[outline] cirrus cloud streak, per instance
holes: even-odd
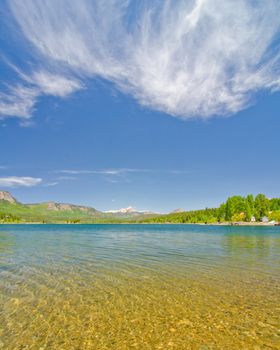
[[[31,118],[38,100],[42,96],[46,95],[50,96],[65,97],[82,88],[82,84],[77,79],[65,77],[58,74],[51,73],[45,70],[36,71],[30,76],[23,73],[15,67],[12,67],[17,71],[20,81],[15,85],[8,85],[8,86],[5,92],[0,92],[0,116],[9,117],[18,117],[27,120]]]
[[[40,178],[28,177],[8,176],[10,177],[0,177],[0,186],[5,187],[18,187],[16,186],[30,187],[35,186],[41,183],[42,181],[42,179]]]
[[[51,0],[47,2],[40,0],[10,0],[10,8],[24,35],[33,46],[37,55],[49,65],[54,65],[68,74],[65,78],[70,80],[78,74],[82,79],[99,77],[109,80],[122,91],[131,95],[143,105],[183,119],[198,117],[208,118],[214,115],[225,115],[235,113],[249,106],[258,91],[278,91],[280,86],[279,20],[280,4],[278,0],[257,1],[243,0],[178,0],[150,1],[108,0],[86,1]],[[59,96],[59,89],[55,86],[46,86],[44,79],[39,75],[40,86],[46,91],[54,89]],[[74,89],[80,87],[78,82]]]

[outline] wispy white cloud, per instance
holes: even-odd
[[[11,86],[6,93],[0,93],[0,119],[1,115],[5,117],[11,117],[15,116],[21,118],[28,119],[31,117],[34,107],[36,101],[38,96],[36,89],[28,87],[21,85]]]
[[[130,0],[69,1],[65,0],[33,1],[10,0],[11,11],[25,36],[48,65],[55,65],[62,72],[71,72],[72,76],[94,77],[99,76],[112,82],[120,89],[132,95],[142,104],[184,119],[195,116],[208,117],[234,113],[248,106],[257,92],[261,90],[276,91],[280,89],[280,53],[278,44],[280,24],[279,18],[280,8],[279,0],[254,1],[248,0],[173,0],[135,2]],[[42,90],[56,92],[60,89],[39,77],[38,80]],[[77,88],[74,82],[73,91]]]
[[[22,118],[25,122],[31,118],[38,100],[41,96],[45,95],[61,97],[65,97],[82,88],[82,84],[77,79],[65,77],[55,73],[51,73],[45,70],[36,71],[30,75],[24,74],[15,67],[21,82],[16,85],[8,85],[8,86],[5,92],[0,92],[0,118],[15,117]]]
[[[88,170],[77,170],[67,169],[63,169],[65,170],[60,170],[54,171],[57,173],[73,175],[90,174],[96,173],[96,171]]]
[[[93,170],[89,170],[67,169],[55,171],[58,173],[73,175],[93,174],[98,174],[111,176],[109,175],[120,175],[130,173],[148,172],[151,170],[146,169],[142,169],[124,168],[115,168],[110,169],[105,169]]]
[[[59,184],[60,183],[56,181],[54,182],[48,182],[44,184],[42,185],[46,187],[51,187],[55,186]]]
[[[41,94],[51,95],[60,97],[64,97],[82,88],[81,83],[77,80],[71,79],[67,77],[61,76],[57,74],[51,74],[45,71],[39,71],[33,74],[33,83],[37,85],[40,90]]]
[[[73,177],[68,177],[67,175],[83,175],[97,174],[106,176],[111,178],[131,174],[143,174],[147,173],[151,174],[152,173],[156,174],[163,173],[161,174],[182,175],[189,174],[190,172],[189,170],[179,169],[157,169],[125,168],[110,168],[106,169],[88,170],[82,169],[68,169],[58,170],[54,172],[64,174],[67,176],[61,176],[57,179],[73,179]],[[118,181],[115,178],[114,181]]]
[[[29,177],[24,177],[10,176],[8,177],[0,177],[0,186],[5,187],[15,187],[19,186],[30,187],[35,186],[41,183],[43,179],[39,178]]]

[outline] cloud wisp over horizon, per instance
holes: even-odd
[[[111,183],[127,182],[131,182],[133,178],[143,178],[143,176],[148,175],[149,179],[153,178],[155,179],[161,176],[185,176],[190,174],[194,170],[178,169],[169,169],[163,168],[159,169],[135,168],[106,168],[102,169],[66,169],[56,170],[52,172],[61,175],[56,178],[56,181],[65,180],[78,180],[80,176],[94,176],[96,175],[101,177],[107,181]]]
[[[106,169],[89,170],[79,169],[68,169],[58,170],[54,172],[59,173],[73,175],[82,175],[91,174],[110,175],[120,175],[130,173],[140,173],[151,172],[151,170],[147,169],[124,168],[123,168],[110,168]]]
[[[121,91],[132,96],[143,106],[184,119],[197,117],[208,118],[217,115],[226,115],[233,114],[249,106],[258,92],[263,91],[274,92],[280,89],[279,15],[280,11],[280,4],[278,0],[257,1],[243,0],[222,0],[134,1],[126,0],[92,1],[82,0],[78,2],[65,0],[56,1],[10,0],[9,9],[27,42],[31,45],[33,55],[41,67],[51,67],[50,70],[37,69],[31,74],[32,80],[28,82],[24,77],[22,85],[14,85],[4,94],[0,93],[0,114],[25,118],[30,116],[38,98],[43,95],[66,96],[84,87],[84,82],[88,79],[101,78],[111,82]]]
[[[3,187],[9,187],[9,188],[21,186],[26,187],[30,187],[35,186],[41,183],[42,182],[42,178],[26,177],[13,176],[9,176],[7,177],[0,177],[0,186]]]

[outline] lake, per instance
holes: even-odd
[[[241,227],[186,225],[0,225],[0,349],[8,350],[27,349],[41,350],[132,349],[197,349],[201,350],[216,349],[280,349],[280,227]]]

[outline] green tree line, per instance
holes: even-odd
[[[239,196],[233,196],[228,198],[226,202],[220,206],[221,215],[221,219],[225,221],[246,221],[248,222],[252,220],[252,217],[254,217],[256,221],[260,221],[262,217],[270,217],[273,212],[280,210],[280,198],[269,199],[263,194],[259,194],[255,197],[251,194],[245,197]]]
[[[2,213],[0,211],[0,223],[17,223],[21,221],[20,218],[12,214]]]
[[[233,222],[240,221],[249,222],[253,220],[259,221],[266,216],[271,220],[280,221],[280,198],[269,199],[263,194],[259,194],[255,196],[251,194],[244,196],[235,195],[228,198],[225,203],[223,203],[217,208],[207,208],[202,210],[198,210],[176,213],[172,213],[142,220],[145,222],[149,222],[164,223],[168,222],[173,223],[206,223],[229,222]]]

